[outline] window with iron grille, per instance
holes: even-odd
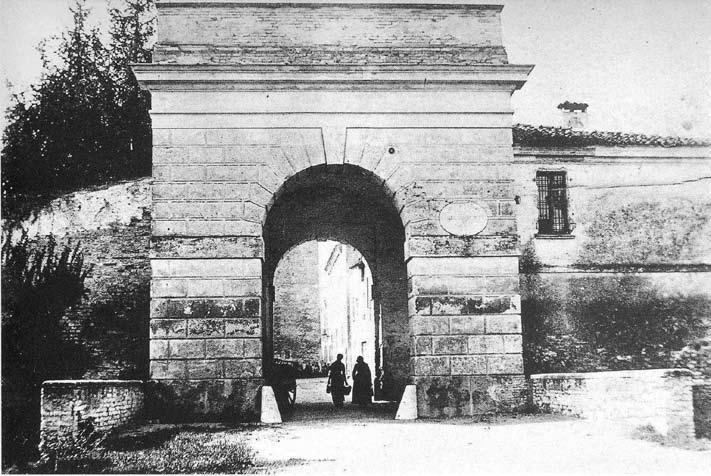
[[[568,213],[568,202],[566,172],[562,171],[537,171],[536,176],[536,182],[538,189],[538,208],[539,212],[538,229],[538,234],[561,235],[570,234],[571,228]]]

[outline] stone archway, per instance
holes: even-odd
[[[409,372],[409,334],[407,300],[407,273],[404,256],[405,232],[397,210],[381,179],[361,167],[345,164],[313,166],[298,173],[286,181],[277,194],[266,218],[263,235],[265,246],[263,281],[267,290],[264,295],[270,295],[277,263],[287,250],[300,243],[311,240],[332,240],[350,244],[362,254],[371,268],[374,281],[373,291],[376,329],[382,321],[383,335],[379,337],[383,349],[382,356],[378,356],[384,372],[382,398],[397,400],[408,382]],[[264,360],[265,372],[268,372],[272,350],[272,312],[269,301],[264,309],[265,321]]]
[[[287,3],[267,2],[173,0],[158,3],[157,39],[152,64],[133,66],[136,77],[152,94],[153,180],[150,375],[179,419],[218,420],[253,417],[254,399],[263,380],[263,325],[270,275],[285,243],[320,235],[355,240],[359,235],[337,221],[316,231],[296,222],[281,241],[277,214],[287,222],[299,215],[288,212],[287,194],[310,211],[309,189],[317,196],[326,189],[356,197],[360,191],[339,174],[353,175],[364,188],[359,193],[401,222],[392,255],[406,265],[409,343],[396,339],[394,353],[408,356],[407,381],[416,384],[420,416],[470,415],[484,411],[507,411],[520,405],[524,387],[518,285],[519,243],[513,211],[514,203],[511,94],[523,85],[532,66],[509,64],[501,41],[500,6],[465,3],[320,1]],[[394,393],[406,375],[399,357],[393,359]],[[401,282],[402,268],[395,277],[380,282]],[[361,244],[364,255],[373,243]]]

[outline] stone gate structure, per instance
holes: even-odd
[[[509,64],[501,38],[501,7],[464,2],[363,1],[251,2],[227,0],[158,0],[157,37],[152,64],[134,65],[137,78],[152,94],[153,145],[153,203],[151,257],[151,377],[182,419],[249,419],[259,387],[270,374],[273,277],[279,258],[293,246],[311,239],[333,239],[354,245],[372,266],[376,320],[382,321],[384,389],[390,398],[398,399],[405,384],[416,383],[420,416],[448,416],[510,410],[522,404],[523,377],[518,269],[519,254],[514,207],[511,93],[522,86],[533,66]]]

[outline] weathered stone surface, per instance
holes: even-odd
[[[433,338],[433,353],[442,355],[463,354],[467,352],[467,336],[445,336],[443,337],[437,337]]]
[[[224,374],[225,378],[257,378],[261,377],[262,373],[261,360],[257,359],[245,359],[237,360],[231,359],[229,360],[224,360]]]
[[[437,418],[470,415],[471,407],[471,397],[468,377],[453,377],[415,377],[414,382],[417,387],[417,396],[418,418]]]
[[[159,338],[183,338],[187,337],[187,320],[163,319],[151,319],[150,324],[150,339]]]
[[[506,413],[527,411],[529,404],[529,396],[527,383],[523,375],[516,375],[512,376],[478,376],[470,377],[470,383],[472,403],[472,414],[475,415],[485,413]]]
[[[206,379],[219,378],[223,377],[222,361],[216,360],[185,360],[187,379]]]
[[[191,319],[187,321],[188,323],[188,338],[198,338],[219,337],[223,337],[225,334],[225,321],[222,319]]]
[[[411,358],[412,368],[413,374],[422,376],[427,375],[450,375],[450,358],[445,356],[439,357],[425,357],[417,356]]]
[[[426,335],[449,334],[449,318],[442,316],[429,316],[423,317],[418,316],[410,318],[410,328],[412,335]]]
[[[201,358],[205,356],[205,340],[188,340],[176,339],[169,341],[169,354],[170,358]]]
[[[241,319],[231,319],[225,320],[225,337],[261,337],[261,320],[257,318],[243,318]]]
[[[205,355],[209,358],[237,358],[245,356],[244,349],[245,339],[207,339],[205,347]]]
[[[451,371],[452,375],[467,375],[486,374],[487,361],[485,356],[451,356]]]
[[[259,317],[260,310],[259,299],[192,299],[182,300],[160,299],[153,299],[151,305],[151,318],[158,318],[182,319],[191,318],[215,318],[219,317],[231,319],[249,317]]]
[[[521,317],[518,315],[513,314],[509,315],[485,316],[486,332],[492,334],[515,334],[521,332]]]
[[[450,318],[450,332],[454,334],[483,334],[485,331],[485,316],[470,315],[465,316],[454,316]]]
[[[523,360],[521,354],[507,354],[505,355],[487,355],[487,374],[523,374]]]

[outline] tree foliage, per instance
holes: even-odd
[[[151,140],[148,93],[140,90],[130,70],[130,63],[150,61],[149,41],[153,33],[152,0],[125,0],[121,7],[110,9],[110,33],[108,41],[103,41],[99,29],[88,26],[89,12],[82,0],[77,0],[72,8],[73,26],[54,41],[44,41],[39,45],[43,66],[41,78],[27,94],[15,94],[6,114],[8,125],[3,133],[2,166],[2,201],[4,218],[20,218],[30,205],[36,207],[62,193],[84,187],[145,175],[150,171]],[[56,43],[56,49],[49,47]]]
[[[39,390],[44,380],[81,377],[88,362],[88,354],[82,344],[65,339],[62,317],[67,309],[81,299],[85,292],[84,281],[89,271],[85,265],[78,245],[72,248],[65,247],[58,251],[55,241],[51,237],[44,246],[36,247],[25,236],[17,243],[6,240],[2,248],[2,406],[3,442],[3,466],[13,459],[22,461],[30,456],[36,447],[39,427]]]

